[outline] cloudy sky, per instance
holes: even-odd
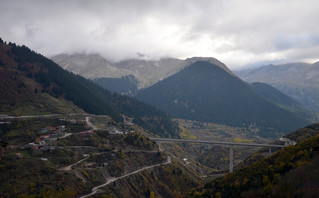
[[[319,0],[313,0],[159,0],[45,0],[0,0],[0,36],[3,40],[25,45],[36,51],[48,56],[63,53],[99,53],[106,58],[114,61],[128,58],[137,57],[141,54],[148,58],[170,57],[183,58],[195,56],[209,56],[219,59],[232,69],[238,69],[244,66],[273,63],[281,63],[299,61],[313,62],[319,60]]]

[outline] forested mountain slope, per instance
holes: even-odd
[[[130,96],[135,96],[138,91],[138,87],[139,81],[132,75],[128,75],[130,76],[126,76],[119,78],[103,78],[93,79],[93,81],[102,87],[110,91],[115,92],[120,94],[124,94]]]
[[[0,112],[7,113],[13,112],[16,106],[35,105],[36,107],[32,108],[33,113],[45,112],[46,113],[59,113],[63,112],[63,108],[55,109],[55,102],[66,101],[74,106],[77,106],[89,113],[98,114],[103,114],[111,116],[115,121],[119,121],[123,120],[122,114],[133,118],[133,122],[154,133],[164,136],[177,136],[177,124],[173,122],[164,112],[160,111],[155,108],[135,99],[112,93],[84,78],[66,71],[52,61],[39,54],[36,53],[24,46],[17,46],[11,43],[7,45],[0,39],[0,49],[1,57],[0,55],[1,94],[1,107]],[[44,100],[41,100],[41,106],[33,95],[45,93],[45,97],[50,98],[50,105]],[[49,109],[44,107],[51,106]],[[70,110],[68,112],[75,112]]]
[[[262,135],[272,135],[276,132],[284,132],[301,127],[309,123],[309,122],[282,108],[263,97],[252,89],[251,85],[246,83],[234,75],[228,72],[220,67],[208,62],[198,61],[184,69],[180,72],[171,76],[164,80],[140,92],[137,96],[137,98],[157,107],[165,111],[174,117],[179,118],[202,121],[210,122],[234,126],[256,127],[260,129]]]

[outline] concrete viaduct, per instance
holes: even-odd
[[[216,141],[195,140],[180,139],[159,138],[149,138],[159,144],[162,143],[170,142],[179,143],[191,143],[210,144],[222,146],[231,148],[230,149],[230,158],[229,156],[230,162],[230,172],[233,172],[233,148],[236,147],[258,147],[265,148],[263,147],[269,148],[269,155],[271,155],[271,148],[282,148],[287,146],[285,145],[273,145],[269,144],[245,143],[230,142]]]

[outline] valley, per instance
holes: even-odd
[[[16,117],[12,116],[3,117],[2,120],[8,124],[1,124],[1,138],[10,144],[2,160],[1,171],[1,192],[6,196],[11,197],[12,193],[30,197],[33,193],[48,197],[53,196],[86,197],[105,194],[109,196],[122,197],[148,197],[150,193],[163,197],[176,197],[181,195],[172,189],[180,189],[180,193],[187,193],[187,186],[194,188],[205,181],[207,182],[227,175],[229,149],[193,143],[161,144],[161,152],[155,143],[143,135],[148,133],[135,126],[128,123],[124,125],[114,125],[109,116],[101,116],[74,114],[73,115],[31,116]],[[188,127],[197,134],[209,129],[217,131],[228,127],[209,123],[202,123],[190,124],[190,121],[179,120],[183,127]],[[255,153],[260,149],[234,149],[234,165],[242,164],[251,154]],[[44,138],[49,134],[54,134],[58,128],[63,128],[65,134],[72,134],[66,137],[62,134],[56,140],[43,140],[37,143],[38,135]],[[251,143],[258,140],[246,139],[238,140],[238,133],[231,134],[229,129],[229,141],[233,136],[235,141]],[[25,134],[32,135],[30,130],[34,131],[29,142],[25,142]],[[301,136],[296,132],[288,137],[294,139]],[[23,184],[27,175],[30,186]],[[267,150],[259,152],[264,152],[263,156],[268,156]],[[63,190],[54,191],[54,185],[56,190],[63,186]],[[217,136],[210,139],[224,139]],[[14,178],[10,178],[10,174],[16,174]],[[184,182],[179,183],[181,178],[185,178]],[[103,122],[103,129],[95,126],[102,125]],[[60,181],[49,179],[55,177]],[[176,178],[178,182],[171,184]],[[24,126],[32,127],[26,130]],[[15,167],[20,167],[18,173]],[[49,125],[62,127],[48,127]],[[42,149],[36,146],[43,145]],[[34,137],[35,142],[30,143]],[[32,143],[32,147],[26,147]],[[18,185],[19,189],[13,187]]]
[[[230,195],[223,189],[243,186],[246,188],[248,183],[255,181],[252,185],[258,196],[261,187],[263,195],[271,194],[270,188],[282,185],[280,177],[285,179],[285,174],[296,175],[294,171],[304,167],[304,163],[316,164],[316,155],[308,151],[317,145],[318,125],[307,125],[317,120],[316,115],[305,109],[292,99],[269,85],[258,83],[249,84],[241,80],[217,59],[196,57],[183,60],[166,59],[159,62],[127,60],[118,64],[121,69],[143,68],[142,63],[153,65],[160,74],[157,78],[149,77],[147,86],[143,85],[145,89],[137,89],[137,78],[130,76],[117,79],[104,79],[102,83],[116,83],[123,92],[105,90],[90,80],[65,70],[50,60],[24,46],[18,46],[12,43],[7,44],[1,40],[0,56],[1,60],[0,69],[1,82],[0,131],[1,154],[0,158],[0,197],[175,197],[197,197]],[[262,164],[268,176],[261,182],[255,171],[255,164]],[[145,77],[153,70],[149,68],[140,72]],[[248,169],[249,175],[245,181],[242,171]],[[290,161],[281,155],[291,156],[296,161]],[[168,67],[173,62],[179,67]],[[98,59],[106,64],[110,64],[106,60]],[[68,65],[68,69],[77,67]],[[134,86],[124,89],[132,83]],[[161,64],[166,65],[161,71]],[[235,185],[229,182],[238,181]],[[278,158],[284,163],[279,163]],[[134,98],[127,96],[131,94]]]
[[[0,0],[0,198],[273,198],[319,198],[319,28],[317,20],[319,16],[319,1],[276,0],[216,0],[210,1],[176,0],[162,1],[100,0],[96,1],[80,0],[56,1],[26,0],[18,1]]]
[[[68,196],[77,196],[86,197],[98,194],[107,194],[119,197],[124,196],[128,197],[143,196],[140,190],[122,190],[119,195],[118,188],[123,188],[128,180],[137,179],[142,175],[147,178],[148,184],[155,195],[166,197],[177,197],[176,192],[172,194],[174,188],[185,189],[188,185],[194,187],[204,181],[208,181],[213,178],[222,176],[229,171],[229,149],[194,143],[162,143],[159,148],[155,143],[142,134],[150,136],[150,134],[137,126],[128,122],[124,124],[112,122],[111,118],[107,116],[98,116],[87,114],[72,114],[64,115],[25,116],[16,117],[12,116],[4,116],[0,119],[8,124],[1,124],[1,136],[4,141],[10,143],[4,157],[0,172],[3,179],[1,187],[3,195],[11,197],[12,193],[30,196],[34,193],[43,195]],[[31,172],[37,176],[33,179],[28,177],[31,182],[38,186],[37,190],[31,190],[31,187],[23,185],[19,187],[19,190],[10,188],[13,183],[23,183],[24,179],[30,172],[20,172],[19,176],[10,179],[9,175],[16,171],[13,167],[18,166],[22,170],[30,170],[29,165],[40,162],[41,166]],[[241,162],[257,149],[238,149],[234,148],[235,165]],[[179,188],[176,182],[173,188],[166,183],[175,177],[173,173],[177,171],[182,171],[175,176],[186,178]],[[64,184],[55,181],[40,183],[53,175],[63,177]],[[62,185],[65,190],[56,192],[51,188],[57,185]],[[158,191],[158,182],[162,182],[166,189],[164,192]],[[204,130],[202,125],[197,124],[197,131]],[[205,161],[208,157],[214,159],[209,162]],[[29,134],[29,141],[27,141],[25,134]],[[158,178],[156,183],[152,184],[154,178]],[[162,175],[163,171],[173,171]],[[181,123],[186,123],[190,121],[180,120]],[[43,172],[49,168],[51,172]],[[183,189],[180,193],[187,193]],[[216,128],[223,127],[217,124]],[[215,151],[219,150],[218,156]]]

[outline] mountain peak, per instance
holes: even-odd
[[[216,59],[212,57],[190,57],[192,58],[188,58],[185,60],[187,63],[187,65],[191,65],[196,62],[199,61],[208,62],[221,68],[228,72],[229,74],[234,75],[228,67],[223,63]]]

